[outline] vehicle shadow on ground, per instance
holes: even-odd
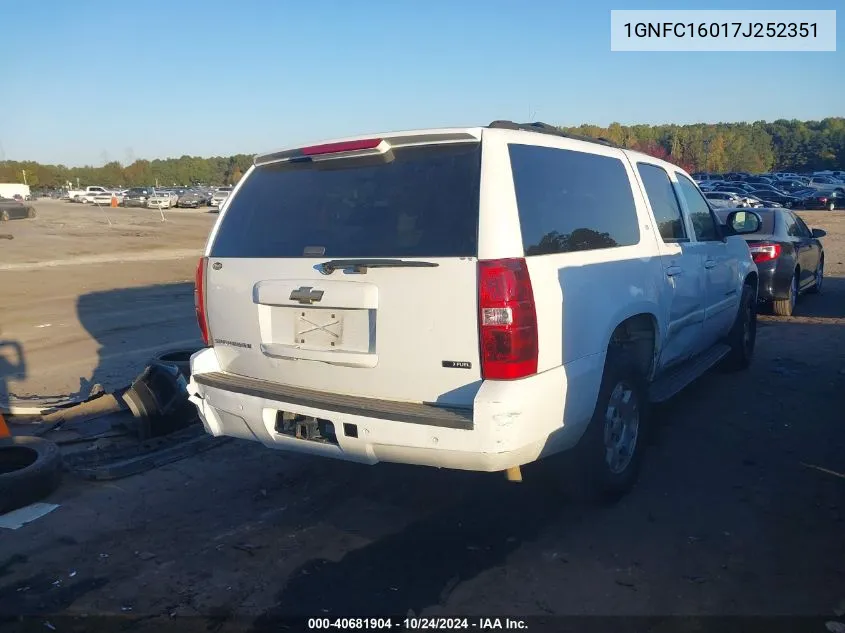
[[[23,348],[19,342],[11,340],[4,340],[0,339],[0,413],[10,404],[10,396],[11,390],[9,384],[10,381],[19,381],[24,380],[27,376],[27,371]]]
[[[796,317],[804,317],[834,319],[845,318],[845,278],[825,276],[820,294],[802,294],[797,303],[794,313]]]
[[[80,324],[98,344],[98,361],[90,376],[81,376],[78,396],[86,397],[95,385],[101,384],[109,391],[129,385],[136,376],[140,374],[155,354],[169,348],[200,348],[202,344],[194,310],[193,283],[180,282],[95,292],[80,296],[77,301],[77,317]]]
[[[394,533],[378,538],[368,545],[348,552],[338,562],[322,559],[310,560],[292,572],[278,594],[276,606],[253,621],[253,631],[277,630],[280,619],[303,616],[368,617],[376,613],[403,616],[445,603],[456,586],[494,567],[505,564],[512,553],[537,537],[565,511],[566,504],[550,501],[550,492],[542,485],[525,486],[506,482],[500,474],[452,472],[388,464],[377,466],[379,478],[399,486],[409,485],[410,499],[395,499],[400,506],[425,495],[413,488],[431,486],[449,498],[448,506]],[[414,484],[416,477],[425,477],[425,482]]]

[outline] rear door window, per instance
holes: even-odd
[[[687,241],[687,234],[678,200],[670,179],[666,171],[658,166],[640,162],[637,166],[638,173],[643,181],[644,187],[658,226],[660,234],[664,242]],[[726,194],[709,194],[718,197],[724,197]]]
[[[629,177],[620,159],[576,151],[520,144],[509,144],[509,152],[525,254],[529,256],[618,247],[638,244],[640,239],[639,225]]]
[[[480,143],[394,148],[394,160],[376,164],[356,159],[295,164],[279,163],[256,167],[229,202],[210,252],[212,257],[268,258],[337,257],[469,257],[477,255],[477,242],[481,154]]]

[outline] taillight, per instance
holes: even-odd
[[[194,293],[196,317],[203,341],[206,346],[210,346],[210,337],[207,319],[205,300],[205,280],[208,257],[201,257],[197,265],[195,275],[195,286]]]
[[[820,197],[819,200],[822,204],[823,203],[827,202],[827,198],[825,197]]]
[[[479,329],[481,353],[481,373],[483,379],[504,380],[522,378],[536,373],[538,364],[538,334],[536,310],[528,268],[524,258],[479,261],[478,269]]]
[[[776,243],[762,242],[757,242],[755,243],[749,243],[749,249],[751,252],[753,261],[756,263],[761,263],[777,259],[781,255],[782,249],[781,245]]]

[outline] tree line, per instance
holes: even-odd
[[[772,171],[808,172],[826,170],[845,170],[845,118],[839,117],[815,121],[781,120],[769,122],[674,125],[643,125],[625,126],[615,123],[605,128],[589,125],[563,129],[568,132],[588,136],[605,138],[621,146],[642,151],[670,161],[689,171],[705,171],[719,173],[734,171],[760,173]]]
[[[588,125],[560,128],[570,133],[605,138],[621,146],[642,151],[677,164],[688,171],[708,171],[712,172],[741,171],[757,173],[773,170],[801,172],[826,170],[845,170],[845,118],[838,117],[815,121],[781,120],[769,122],[674,125],[640,125],[626,126],[614,123],[607,127]],[[184,155],[178,158],[137,160],[127,166],[115,161],[99,166],[72,167],[37,163],[32,161],[3,161],[0,165],[0,182],[26,182],[34,187],[57,188],[67,185],[140,186],[148,185],[235,184],[252,163],[252,155],[239,154],[234,156],[204,158]]]

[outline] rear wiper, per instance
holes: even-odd
[[[336,270],[348,270],[355,273],[366,273],[368,268],[390,268],[413,267],[437,267],[440,265],[435,262],[419,261],[410,261],[398,259],[338,259],[328,261],[318,265],[319,272],[327,275],[331,274]]]

